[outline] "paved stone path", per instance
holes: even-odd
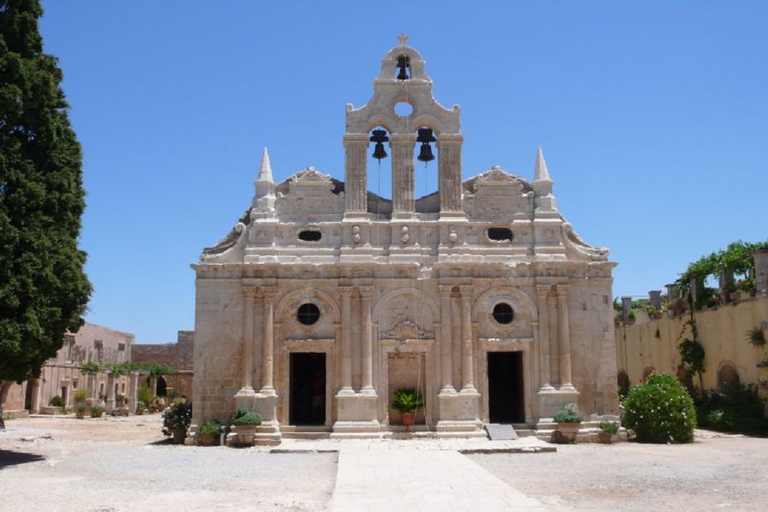
[[[506,484],[457,451],[447,450],[407,450],[375,451],[340,448],[336,485],[331,503],[331,510],[335,512],[372,512],[400,510],[417,511],[502,511],[506,510],[543,512],[547,510],[536,500],[529,498]]]

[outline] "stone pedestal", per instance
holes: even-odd
[[[480,393],[461,392],[456,394],[438,394],[440,417],[436,425],[437,437],[484,437],[485,434],[482,429],[482,423],[479,418]]]
[[[551,422],[556,413],[566,405],[572,403],[578,403],[579,392],[574,388],[569,386],[568,388],[563,387],[559,389],[545,390],[539,390],[537,394],[539,402],[539,423],[546,423]]]
[[[277,395],[267,395],[257,394],[255,397],[253,410],[261,416],[262,420],[262,424],[257,427],[254,440],[256,445],[275,445],[281,442],[281,436],[279,424],[276,415]]]
[[[380,423],[376,418],[378,396],[374,394],[352,394],[344,393],[336,396],[337,406],[337,420],[334,424],[331,438],[382,438]]]

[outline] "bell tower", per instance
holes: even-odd
[[[425,74],[425,62],[419,53],[407,44],[408,37],[401,33],[398,37],[399,44],[388,52],[382,61],[380,74],[373,82],[374,95],[367,104],[357,110],[349,103],[346,107],[346,132],[344,136],[345,158],[345,220],[368,218],[369,208],[367,201],[367,153],[370,141],[374,143],[373,156],[378,159],[390,157],[392,173],[392,219],[410,219],[416,217],[415,178],[415,160],[426,162],[438,159],[439,218],[464,218],[461,201],[461,185],[462,181],[461,154],[463,139],[460,129],[460,107],[456,104],[449,110],[439,104],[432,95],[432,80]],[[414,158],[416,144],[420,144],[418,157]],[[436,158],[433,152],[433,144],[438,153]],[[408,114],[397,114],[407,109]],[[383,145],[388,142],[390,151]]]

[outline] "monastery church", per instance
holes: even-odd
[[[577,403],[587,422],[618,413],[612,300],[612,267],[607,250],[584,243],[558,210],[552,182],[541,149],[536,156],[532,182],[495,167],[463,181],[460,107],[445,108],[432,97],[432,83],[421,56],[401,34],[398,45],[385,54],[371,100],[361,108],[346,105],[343,182],[310,167],[276,184],[265,148],[251,205],[229,234],[216,245],[203,251],[196,270],[193,425],[214,419],[226,423],[238,405],[259,412],[264,421],[257,431],[257,443],[278,443],[281,438],[312,434],[336,438],[388,437],[404,431],[399,414],[389,407],[396,389],[417,388],[424,396],[424,406],[410,432],[447,437],[485,436],[486,423],[512,424],[521,433],[538,434],[552,428],[553,415],[566,404]],[[391,200],[369,191],[368,151],[388,169],[385,179],[391,178]],[[427,162],[438,177],[438,191],[421,198],[415,198],[415,171]],[[412,109],[406,116],[396,105],[405,103]]]

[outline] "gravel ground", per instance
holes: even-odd
[[[624,442],[610,445],[586,444],[558,446],[558,453],[470,455],[472,459],[510,485],[531,497],[536,498],[553,511],[646,511],[655,510],[706,511],[721,509],[731,511],[768,511],[768,500],[765,493],[768,480],[768,439],[764,439],[697,431],[695,443],[683,445],[648,445]]]
[[[93,511],[154,510],[257,510],[261,511],[326,510],[335,484],[337,453],[305,454],[271,454],[255,448],[237,449],[222,447],[191,447],[168,444],[161,432],[161,416],[140,416],[78,420],[67,418],[36,418],[7,421],[7,432],[0,432],[0,510],[17,511]]]
[[[40,417],[7,421],[8,430],[0,433],[0,511],[115,511],[157,509],[165,511],[188,510],[256,510],[260,511],[327,510],[335,483],[338,456],[334,453],[289,453],[271,454],[260,448],[194,447],[170,445],[162,435],[160,415],[78,420],[71,418]],[[634,443],[559,445],[557,453],[469,455],[473,460],[521,492],[540,501],[552,511],[587,510],[591,511],[708,510],[768,511],[765,488],[768,477],[768,440],[698,431],[695,443],[687,445],[643,445]]]

